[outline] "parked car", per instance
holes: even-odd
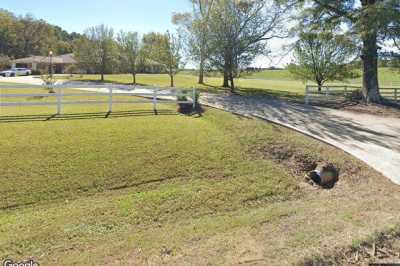
[[[25,68],[15,68],[11,69],[0,72],[0,76],[6,77],[10,77],[21,76],[26,75],[27,76],[32,74],[32,70]]]

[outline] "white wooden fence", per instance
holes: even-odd
[[[321,86],[321,91],[318,90],[318,86],[314,85],[307,85],[305,91],[305,104],[309,104],[311,100],[336,100],[340,98],[344,98],[348,96],[353,91],[362,89],[360,86],[344,85],[339,85]],[[380,88],[380,92],[382,97],[396,102],[400,102],[400,88],[390,87],[386,88]]]
[[[394,100],[396,102],[400,102],[400,88],[396,88],[390,87],[392,88],[380,88],[380,92],[381,96],[385,98],[390,100]]]
[[[348,96],[353,91],[358,90],[361,88],[360,87],[348,85],[343,85],[321,86],[320,89],[321,89],[319,92],[319,87],[316,85],[306,85],[305,94],[305,104],[309,104],[311,100],[336,100],[339,98],[343,98]]]
[[[62,114],[63,110],[63,106],[67,105],[94,104],[108,104],[108,112],[112,113],[114,104],[129,104],[152,103],[154,111],[157,111],[157,105],[159,101],[170,101],[178,103],[189,103],[193,105],[194,110],[196,107],[196,90],[179,90],[171,88],[166,89],[162,89],[154,87],[139,87],[126,85],[104,84],[100,85],[84,84],[39,85],[17,84],[0,84],[0,107],[33,106],[56,106],[56,114]],[[44,97],[53,98],[54,101],[6,101],[3,99],[18,98],[27,98],[29,97]],[[81,97],[83,96],[106,96],[108,100],[66,100],[65,97]],[[45,92],[39,93],[17,93],[22,90],[31,90],[34,89],[46,89],[54,91],[54,93]],[[114,96],[135,96],[143,99],[121,100],[116,100]],[[185,97],[186,101],[179,100],[180,97]],[[71,90],[78,90],[84,92],[71,92]],[[8,92],[4,94],[3,89],[6,89]],[[70,91],[65,93],[66,88]]]

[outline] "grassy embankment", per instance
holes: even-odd
[[[250,262],[265,264],[286,264],[334,251],[336,247],[354,245],[375,232],[396,226],[400,218],[399,189],[383,177],[347,154],[291,131],[259,120],[247,119],[223,112],[209,109],[201,116],[184,116],[176,114],[174,105],[160,105],[160,116],[153,115],[151,105],[123,105],[115,106],[114,113],[107,118],[106,105],[92,106],[70,106],[65,108],[66,116],[52,117],[55,107],[2,108],[0,115],[0,183],[0,258],[25,259],[31,257],[43,265],[78,264],[190,264],[236,264]],[[333,162],[341,169],[341,180],[333,190],[322,191],[303,183],[304,172],[310,169],[313,162],[321,159]],[[47,97],[40,99],[24,99],[28,101],[49,101]]]

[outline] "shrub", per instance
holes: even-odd
[[[10,58],[6,55],[0,54],[0,70],[3,69],[7,68],[11,66],[11,62]]]

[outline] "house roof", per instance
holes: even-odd
[[[14,63],[21,64],[40,63],[49,63],[50,61],[50,57],[42,56],[30,56],[32,57],[22,58],[14,60]],[[74,64],[78,62],[73,58],[73,54],[65,54],[63,55],[57,56],[53,56],[51,61],[55,64]]]

